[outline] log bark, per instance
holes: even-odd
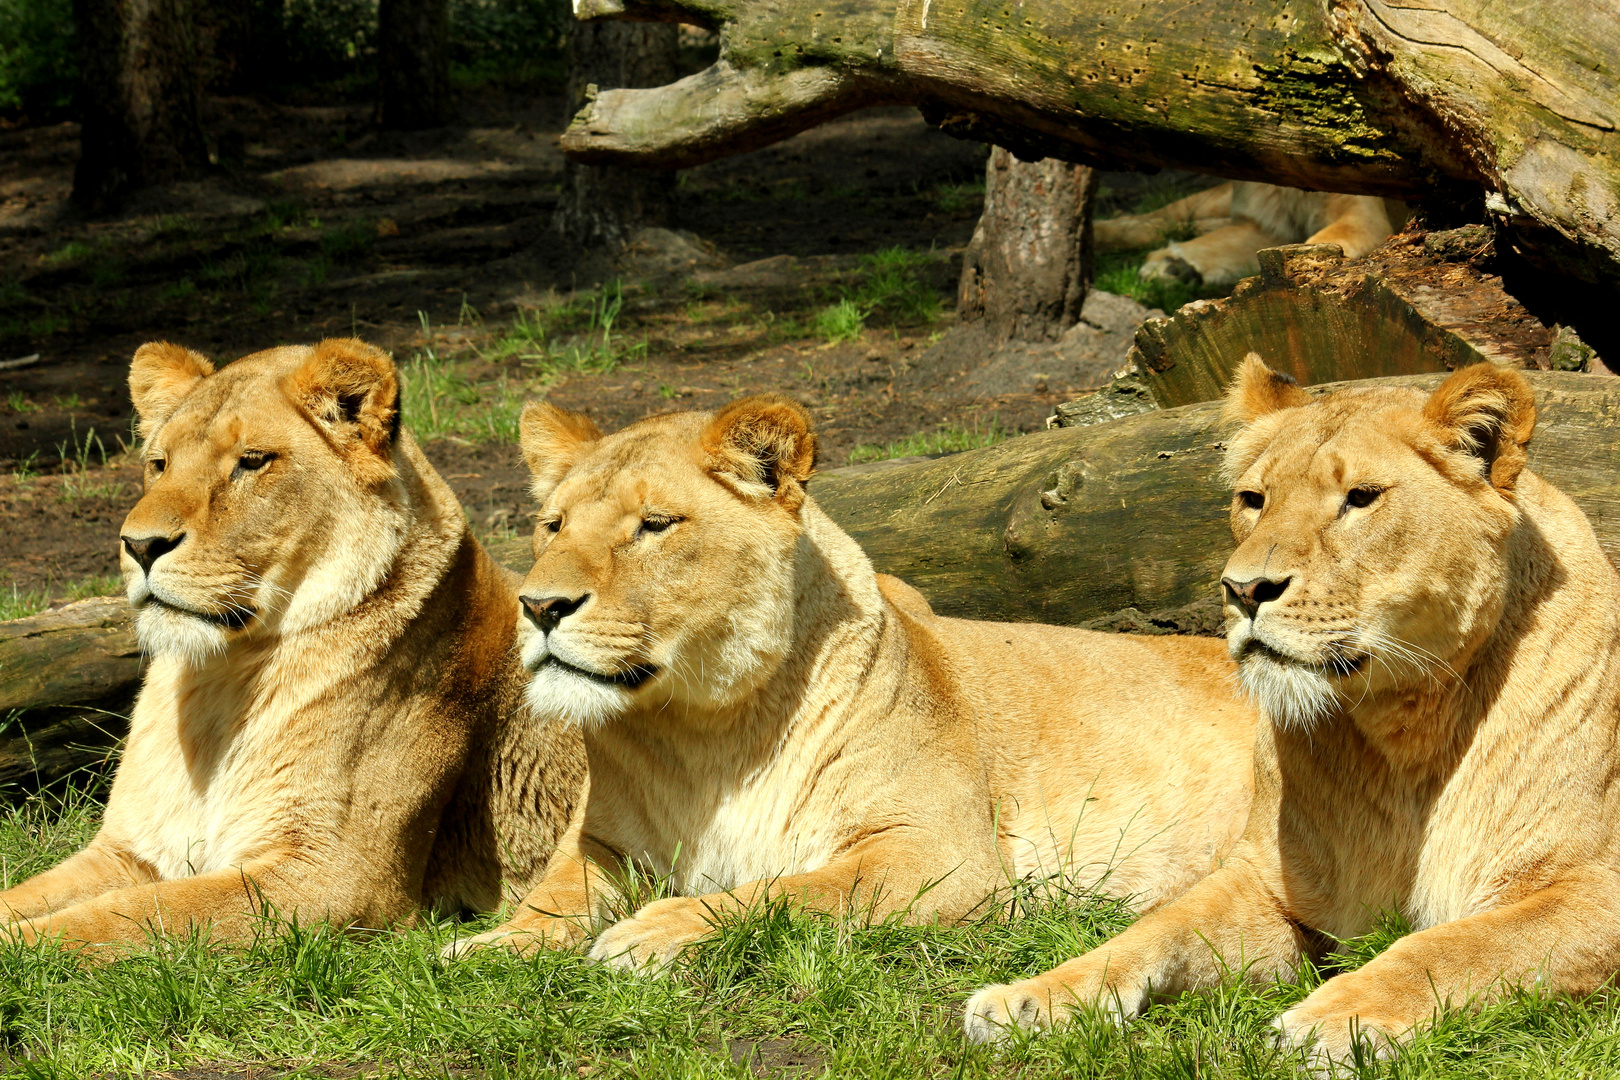
[[[399,130],[419,130],[447,125],[453,114],[449,67],[449,0],[380,0],[378,7],[378,27],[379,121],[384,128]]]
[[[636,229],[673,225],[675,173],[667,169],[617,165],[596,165],[570,161],[566,163],[559,202],[553,218],[553,227],[571,249],[617,250],[625,246]],[[568,48],[568,97],[571,108],[578,110],[603,87],[656,87],[673,80],[678,56],[678,26],[666,24],[582,23],[572,27]]]
[[[721,32],[722,60],[706,71],[658,89],[603,91],[579,111],[562,144],[581,161],[686,166],[767,144],[857,107],[915,103],[941,127],[1009,148],[1028,160],[1051,156],[1085,164],[1183,168],[1304,188],[1417,199],[1480,196],[1501,224],[1561,269],[1595,280],[1620,280],[1620,32],[1612,2],[1545,0],[1528,19],[1520,9],[1483,0],[1351,0],[1330,4],[1198,0],[1170,5],[1113,4],[1089,0],[869,0],[746,2],[740,0],[578,0],[580,17],[693,22]]]
[[[208,168],[209,160],[200,120],[200,83],[191,0],[74,0],[74,21],[80,68],[78,101],[81,117],[80,159],[75,170],[72,200],[81,208],[97,214],[111,209],[138,187]]]
[[[964,253],[957,308],[965,327],[982,324],[996,341],[1054,341],[1078,322],[1092,275],[1091,213],[1097,186],[1093,169],[1055,160],[1023,162],[997,146],[987,160],[985,204],[973,236]]]

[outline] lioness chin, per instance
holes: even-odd
[[[356,340],[329,340],[252,354],[216,372],[205,358],[175,345],[149,343],[135,353],[129,384],[144,438],[145,492],[122,526],[122,571],[149,665],[99,832],[82,852],[0,895],[0,938],[24,942],[51,935],[81,949],[142,942],[155,930],[241,940],[255,932],[267,908],[288,917],[378,928],[410,920],[420,909],[490,909],[531,887],[573,809],[585,764],[576,732],[532,719],[521,699],[526,678],[512,648],[519,611],[512,579],[473,540],[456,499],[399,424],[398,375],[387,355]]]
[[[1151,1000],[1209,987],[1236,972],[1260,983],[1290,972],[1332,940],[1366,933],[1378,911],[1394,904],[1416,929],[1363,967],[1330,979],[1275,1022],[1282,1039],[1328,1072],[1348,1065],[1358,1041],[1380,1054],[1445,1008],[1490,1000],[1519,987],[1584,995],[1614,980],[1620,964],[1620,807],[1613,778],[1620,769],[1620,582],[1585,516],[1570,500],[1524,467],[1537,410],[1520,374],[1484,363],[1454,373],[1431,394],[1405,389],[1353,388],[1316,401],[1251,354],[1230,391],[1229,411],[1246,425],[1230,444],[1226,465],[1236,490],[1230,518],[1238,545],[1224,576],[1230,644],[1249,688],[1271,714],[1256,743],[1257,794],[1246,830],[1223,868],[1101,947],[1034,979],[983,989],[968,1003],[967,1028],[977,1038],[995,1038],[1010,1026],[1043,1027],[1085,1006],[1137,1015]]]
[[[535,707],[567,713],[583,727],[590,769],[586,796],[542,882],[509,923],[448,952],[495,943],[521,951],[582,943],[603,911],[622,905],[631,873],[665,879],[676,895],[649,903],[597,934],[589,955],[622,966],[660,964],[709,931],[713,919],[777,896],[826,910],[949,921],[967,917],[1008,880],[1060,876],[1151,909],[1214,868],[1242,822],[1252,793],[1250,761],[1257,716],[1234,695],[1234,671],[1218,642],[940,619],[909,586],[876,575],[862,551],[806,494],[816,446],[805,411],[785,399],[755,396],[718,411],[657,416],[605,437],[586,418],[540,404],[524,412],[521,440],[540,507],[534,566],[520,590],[529,620],[522,651]]]

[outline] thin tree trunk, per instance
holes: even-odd
[[[667,227],[674,222],[674,171],[616,166],[592,166],[569,162],[565,168],[561,197],[552,223],[568,245],[580,249],[616,249],[625,245],[631,233],[640,227]],[[577,111],[600,90],[614,88],[645,88],[665,85],[675,80],[679,29],[675,24],[579,23],[571,29],[568,51],[568,97],[571,110]]]
[[[81,154],[75,173],[72,197],[77,205],[92,212],[107,210],[135,188],[207,168],[208,156],[200,119],[200,91],[191,0],[74,0],[74,15],[80,61]]]
[[[1053,341],[1078,322],[1092,275],[1091,216],[1096,186],[1093,169],[1050,159],[1025,163],[1006,150],[996,146],[987,160],[985,206],[965,255],[959,289],[959,311],[965,323],[984,321],[998,340]]]
[[[452,113],[448,52],[449,34],[449,0],[380,0],[378,12],[379,120],[384,127],[396,130],[414,130],[442,126],[450,121]]]

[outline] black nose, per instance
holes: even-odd
[[[1291,583],[1291,577],[1278,580],[1259,578],[1238,582],[1223,577],[1222,583],[1228,599],[1240,606],[1251,620],[1255,617],[1261,604],[1281,598]]]
[[[576,598],[553,596],[540,598],[521,596],[520,601],[528,617],[535,626],[545,633],[549,633],[557,627],[564,618],[578,610],[589,598],[589,593]]]
[[[185,534],[181,533],[171,537],[158,536],[142,537],[121,536],[122,543],[131,556],[141,567],[144,573],[149,574],[152,566],[158,558],[178,547],[185,538]]]

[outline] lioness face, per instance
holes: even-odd
[[[635,708],[669,711],[671,721],[713,715],[745,700],[779,666],[791,646],[803,484],[813,467],[815,442],[802,408],[778,398],[740,400],[718,414],[687,413],[651,418],[604,438],[586,418],[544,405],[530,406],[523,418],[522,439],[540,509],[534,542],[535,562],[520,591],[525,617],[521,641],[523,662],[534,675],[527,694],[535,708],[583,724],[602,723]]]
[[[321,623],[351,608],[376,587],[397,553],[403,534],[403,502],[391,463],[398,381],[388,356],[356,341],[328,340],[315,347],[284,347],[251,355],[216,373],[206,359],[177,346],[151,343],[136,352],[129,382],[145,440],[144,494],[123,523],[121,567],[143,649],[152,654],[174,654],[198,660],[223,650],[230,641],[292,632]]]
[[[1497,622],[1503,608],[1508,538],[1520,518],[1511,493],[1535,419],[1528,388],[1517,374],[1485,364],[1459,372],[1427,398],[1419,391],[1383,389],[1350,390],[1316,402],[1254,357],[1246,362],[1229,403],[1249,424],[1232,443],[1226,464],[1235,489],[1230,521],[1238,544],[1222,575],[1229,645],[1246,689],[1268,715],[1283,723],[1309,724],[1340,703],[1352,706],[1387,691],[1414,692],[1446,686]]]

